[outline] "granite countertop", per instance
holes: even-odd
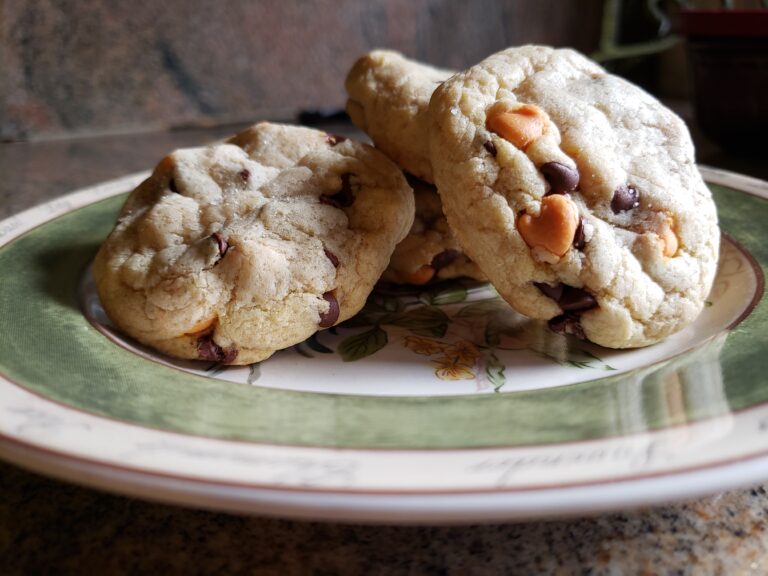
[[[534,573],[587,574],[768,574],[768,494],[765,486],[725,493],[693,502],[587,518],[540,522],[449,527],[364,526],[301,522],[190,510],[112,495],[49,479],[0,462],[0,574],[141,573],[358,574],[530,574]],[[0,218],[71,190],[152,166],[172,148],[203,143],[233,132],[237,126],[209,129],[99,137],[32,143],[0,144]],[[700,148],[700,161],[766,178],[766,166],[731,157],[706,144]]]

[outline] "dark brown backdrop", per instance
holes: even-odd
[[[14,140],[87,132],[114,132],[191,124],[250,120],[265,117],[287,119],[303,108],[332,108],[344,105],[343,79],[354,58],[373,47],[389,47],[434,64],[458,68],[467,66],[508,45],[533,42],[572,47],[591,53],[598,41],[602,0],[319,0],[245,1],[183,0],[121,2],[102,0],[0,0],[0,140]]]

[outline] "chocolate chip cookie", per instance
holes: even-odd
[[[436,187],[409,175],[407,180],[414,190],[415,206],[415,220],[407,237],[396,246],[388,267],[382,276],[382,280],[395,283],[420,285],[431,281],[465,277],[484,281],[484,276],[477,266],[466,256],[449,227],[443,213],[440,199]]]
[[[413,175],[411,183],[416,193],[416,218],[411,232],[396,249],[383,280],[411,284],[423,284],[433,279],[444,279],[464,276],[479,280],[486,279],[477,266],[467,258],[450,229],[443,215],[437,190],[432,185],[432,171],[429,157],[428,110],[430,97],[439,83],[451,76],[453,72],[439,69],[408,59],[395,51],[376,50],[360,58],[351,69],[346,80],[346,88],[349,95],[347,110],[354,123],[368,134],[375,144],[407,172]]]
[[[121,211],[115,228],[97,254],[93,269],[99,295],[106,312],[118,328],[139,341],[171,355],[234,364],[258,362],[322,329],[347,319],[359,311],[388,262],[396,244],[405,237],[414,219],[413,195],[400,169],[373,147],[305,128],[262,123],[242,132],[224,144],[176,151],[161,161],[151,176],[132,192]]]
[[[368,134],[376,146],[391,158],[406,171],[420,179],[432,183],[432,170],[429,156],[428,109],[430,97],[437,86],[452,75],[452,71],[438,69],[406,58],[396,51],[376,50],[360,58],[353,66],[347,76],[345,85],[349,97],[346,109],[353,122]]]
[[[608,347],[625,348],[652,344],[692,322],[702,309],[714,277],[720,238],[714,202],[696,167],[690,135],[683,121],[643,90],[615,76],[574,51],[535,46],[508,49],[455,76],[438,87],[430,102],[430,147],[432,167],[448,221],[467,253],[484,271],[502,296],[521,313],[548,321],[553,330],[570,333]]]

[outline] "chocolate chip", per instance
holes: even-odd
[[[558,303],[562,295],[564,286],[561,284],[552,285],[545,283],[534,282],[534,285],[544,294]]]
[[[413,189],[415,191],[430,191],[437,194],[437,189],[434,185],[427,182],[416,177],[409,173],[404,172],[404,174],[408,183]]]
[[[457,250],[448,249],[439,253],[433,257],[429,265],[435,269],[435,270],[439,270],[449,265],[453,262],[460,256],[461,252]]]
[[[215,343],[210,336],[206,335],[199,338],[197,342],[197,352],[200,359],[214,361],[218,361],[219,357],[223,357],[223,349]]]
[[[353,203],[355,198],[351,187],[350,178],[351,174],[346,173],[341,176],[342,187],[340,191],[332,195],[320,195],[320,201],[321,203],[333,206],[337,208],[350,207]]]
[[[580,216],[579,222],[574,234],[573,245],[577,250],[583,250],[586,244],[586,240],[584,232],[583,224],[583,220]]]
[[[236,359],[238,355],[238,350],[233,347],[224,350],[224,356],[221,361],[221,363],[226,364],[230,364]]]
[[[323,249],[326,256],[330,261],[334,267],[334,268],[338,268],[339,264],[339,260],[338,259],[332,252],[327,249]]]
[[[342,186],[341,191],[338,193],[344,196],[344,201],[343,206],[350,206],[354,201],[354,196],[352,190],[350,181],[351,175],[350,173],[346,173],[341,176]]]
[[[569,314],[562,314],[564,315],[557,316],[549,320],[548,325],[553,332],[560,334],[570,334],[582,340],[586,340],[586,337],[577,317]]]
[[[244,182],[248,182],[249,179],[251,174],[250,170],[246,169],[242,169],[238,174],[242,180]]]
[[[329,304],[329,308],[327,312],[320,314],[320,319],[319,326],[323,328],[329,327],[334,325],[338,319],[340,311],[339,305],[332,290],[323,294],[322,296]]]
[[[176,179],[171,178],[168,185],[170,190],[175,193],[179,193],[179,191],[176,185],[175,180]]]
[[[486,140],[483,144],[483,146],[487,152],[491,154],[491,156],[496,157],[497,155],[497,150],[495,145],[493,141],[491,140]]]
[[[577,312],[588,310],[597,306],[597,302],[593,296],[583,289],[570,286],[564,285],[562,294],[558,302],[560,306],[564,311]]]
[[[556,162],[549,162],[540,167],[541,172],[550,185],[550,190],[547,194],[562,194],[577,189],[579,182],[579,175],[578,171],[566,165]]]
[[[227,240],[219,233],[217,232],[212,234],[211,238],[215,241],[218,247],[220,258],[224,257],[228,250],[229,246]]]
[[[622,185],[617,187],[611,201],[611,209],[615,214],[635,208],[639,205],[639,193],[635,188],[630,185]]]
[[[198,338],[196,350],[200,359],[217,362],[225,364],[229,364],[235,360],[239,351],[235,348],[224,349],[213,341],[212,333],[206,333]]]
[[[342,142],[347,140],[347,137],[339,135],[333,134],[327,134],[326,141],[330,146],[334,146]]]
[[[545,283],[534,282],[534,284],[543,294],[556,301],[563,310],[569,312],[581,312],[596,307],[597,303],[594,297],[585,290],[567,285],[561,284],[552,285]]]

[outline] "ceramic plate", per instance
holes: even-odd
[[[588,513],[697,496],[768,479],[768,307],[762,302],[764,269],[768,261],[768,183],[703,167],[717,202],[724,233],[719,271],[704,312],[694,325],[654,347],[616,352],[548,332],[542,324],[516,315],[487,284],[450,282],[416,290],[380,287],[359,315],[257,365],[230,368],[210,363],[175,361],[140,346],[113,330],[94,292],[89,265],[126,195],[146,174],[130,176],[66,196],[0,223],[0,455],[37,471],[108,490],[187,505],[253,513],[336,520],[411,522],[487,521]]]

